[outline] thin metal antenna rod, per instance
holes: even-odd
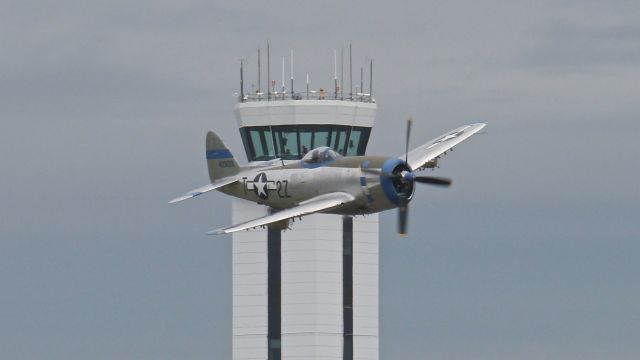
[[[290,76],[291,86],[290,90],[292,99],[293,99],[294,93],[294,84],[293,65],[293,49],[291,49],[290,55],[291,53],[290,60],[291,64],[290,65]]]
[[[370,63],[370,85],[369,94],[370,102],[373,98],[372,88],[373,80],[372,82],[373,76],[373,61],[371,58]]]
[[[363,68],[361,65],[360,78],[360,86],[361,100],[364,95],[363,80]]]
[[[350,67],[349,71],[350,85],[350,99],[353,100],[353,87],[352,68],[352,43],[350,43],[349,46],[349,65]]]
[[[335,49],[334,50],[334,98],[337,99],[338,97],[338,92],[337,73],[337,53]]]
[[[285,84],[285,57],[282,57],[282,72],[281,77],[282,83],[281,81],[282,87],[282,98],[284,101],[285,97],[285,91],[286,93]]]
[[[270,68],[270,45],[268,40],[267,43],[267,72],[268,80],[267,87],[268,99],[270,102],[271,98],[271,87]]]
[[[243,80],[243,59],[240,59],[240,95],[239,99],[241,103],[242,102],[244,101],[244,94],[243,85],[244,87]]]
[[[260,93],[261,93],[261,71],[260,54],[260,48],[258,48],[258,87],[257,92]]]
[[[340,66],[341,74],[340,89],[341,97],[341,101],[344,97],[344,46],[341,46],[341,68]]]
[[[306,77],[306,97],[308,101],[309,98],[309,75],[307,72]]]

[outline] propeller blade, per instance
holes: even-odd
[[[407,235],[408,210],[408,199],[404,196],[400,196],[399,200],[398,213],[398,233],[401,235]]]
[[[407,123],[406,139],[405,146],[405,163],[409,162],[408,161],[408,155],[409,149],[410,137],[412,122],[412,118],[408,118]]]
[[[443,186],[449,187],[452,183],[452,180],[447,178],[434,177],[428,176],[416,176],[414,179],[415,182],[434,185]]]

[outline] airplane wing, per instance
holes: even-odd
[[[210,191],[238,181],[238,178],[234,176],[235,177],[228,177],[219,179],[210,184],[202,186],[187,193],[181,196],[172,199],[169,203],[175,203],[183,201],[197,196]]]
[[[269,215],[242,223],[219,229],[207,232],[210,235],[215,235],[231,233],[256,227],[287,219],[324,211],[338,207],[355,199],[353,195],[342,192],[337,192],[320,195],[305,201],[292,208],[285,209]]]
[[[417,169],[426,165],[429,161],[433,160],[456,145],[460,143],[479,131],[487,125],[484,123],[475,123],[477,124],[466,125],[451,131],[430,141],[423,145],[412,150],[408,154],[408,164],[413,169]],[[406,155],[402,155],[401,158],[404,159]]]

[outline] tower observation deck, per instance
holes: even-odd
[[[313,214],[294,222],[289,230],[265,229],[233,233],[233,320],[232,353],[236,360],[324,359],[348,360],[355,359],[378,359],[378,214],[355,218],[324,214]],[[365,155],[378,106],[371,95],[357,92],[346,95],[337,87],[337,77],[334,72],[334,91],[310,90],[299,92],[275,91],[274,81],[266,93],[244,94],[242,86],[234,112],[248,161],[252,163],[279,158],[284,162],[297,161],[313,148],[328,146],[345,156]],[[264,215],[271,211],[268,207],[235,198],[232,204],[232,219],[235,224]]]
[[[376,112],[376,103],[339,100],[281,100],[277,101],[257,101],[240,103],[236,108],[236,116],[248,161],[260,161],[278,158],[285,160],[299,160],[311,149],[322,146],[329,146],[342,155],[347,156],[364,155]]]

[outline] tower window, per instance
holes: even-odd
[[[248,161],[263,161],[278,158],[289,160],[301,159],[307,153],[315,148],[329,146],[341,155],[352,156],[360,156],[365,154],[371,128],[363,127],[354,127],[338,125],[311,125],[288,125],[244,127],[240,129],[242,139],[247,155]]]

